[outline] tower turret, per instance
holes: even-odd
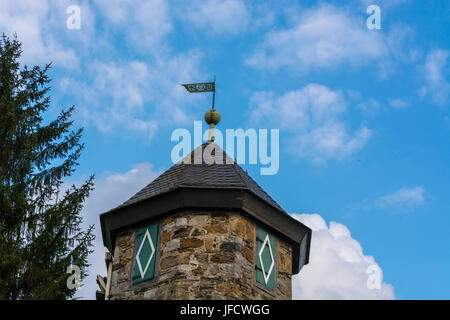
[[[113,258],[109,265],[106,292],[106,299],[291,299],[291,279],[308,262],[311,237],[311,230],[288,214],[234,161],[214,142],[214,126],[218,124],[221,116],[214,106],[205,114],[205,120],[210,126],[209,139],[121,205],[100,215],[103,241]],[[215,92],[215,83],[183,84],[189,92]]]
[[[109,299],[291,299],[291,276],[299,272],[303,265],[308,263],[311,230],[285,212],[241,167],[227,157],[225,153],[212,141],[200,146],[188,156],[193,161],[180,161],[120,206],[100,216],[104,244],[113,255],[113,263],[110,278]],[[194,164],[193,158],[196,152],[204,152],[208,145],[218,152],[223,152],[223,164]]]

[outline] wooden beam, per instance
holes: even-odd
[[[112,267],[113,263],[111,254],[108,252],[106,252],[105,255],[105,261],[107,265],[107,281],[105,291],[105,300],[109,300],[110,290],[111,285]]]
[[[106,285],[102,276],[101,275],[97,275],[96,280],[102,293],[105,293],[106,291]]]

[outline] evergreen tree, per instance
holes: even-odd
[[[59,191],[63,186],[63,179],[71,175],[74,171],[83,146],[81,142],[82,129],[73,130],[71,118],[73,106],[61,112],[55,120],[45,123],[44,114],[49,107],[50,99],[48,95],[50,89],[48,73],[51,64],[42,67],[36,66],[32,68],[20,67],[21,45],[16,36],[9,38],[3,34],[0,40],[0,299],[64,299],[74,297],[76,288],[69,289],[66,283],[70,274],[66,273],[69,265],[77,265],[81,271],[81,280],[87,275],[87,258],[94,238],[92,225],[83,231],[80,212],[84,202],[93,188],[93,179],[92,175],[81,187],[72,186],[58,196]]]

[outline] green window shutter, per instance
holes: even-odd
[[[147,227],[141,229],[137,232],[136,243],[136,249],[132,282],[134,284],[154,278],[155,274],[156,257],[157,253],[158,243],[158,236],[159,224],[154,224]]]
[[[276,238],[267,232],[259,228],[258,227],[257,234],[257,247],[256,270],[256,281],[273,290],[274,290],[275,286],[276,264]]]

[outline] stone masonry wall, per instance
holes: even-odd
[[[161,221],[159,255],[156,263],[155,280],[131,286],[131,274],[136,229],[125,231],[117,235],[114,256],[110,299],[291,299],[291,262],[292,257],[291,246],[277,238],[275,291],[271,293],[255,282],[256,244],[256,223],[237,212],[197,211],[185,210],[166,217]]]

